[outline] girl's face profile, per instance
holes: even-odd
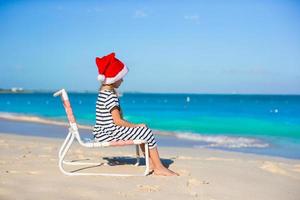
[[[120,86],[123,81],[123,78],[119,80],[114,83],[114,87],[117,88]]]

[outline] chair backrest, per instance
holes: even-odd
[[[70,127],[75,131],[79,130],[78,129],[78,127],[74,116],[73,113],[71,105],[66,91],[65,89],[62,89],[60,90],[55,93],[54,94],[55,97],[60,95],[61,97],[62,102],[65,109],[66,114],[69,122]]]

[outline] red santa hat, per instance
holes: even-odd
[[[97,78],[100,81],[105,84],[111,84],[121,79],[127,74],[128,70],[128,69],[121,61],[116,58],[115,57],[115,53],[110,53],[112,54],[109,54],[100,58],[98,57],[96,57],[96,63],[98,68],[98,72],[99,74]]]

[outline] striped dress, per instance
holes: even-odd
[[[114,107],[118,107],[121,114],[121,109],[118,97],[113,91],[107,90],[101,90],[99,92],[96,104],[96,123],[93,131],[94,137],[97,142],[106,142],[124,140],[132,140],[139,139],[147,141],[150,149],[156,147],[156,141],[151,129],[144,127],[131,127],[119,126],[114,124],[112,116],[111,111]]]

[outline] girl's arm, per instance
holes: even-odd
[[[123,119],[122,118],[119,110],[118,107],[113,107],[115,108],[112,108],[111,112],[114,123],[119,126],[131,127],[135,127],[142,126],[146,127],[146,125],[144,124],[134,124],[127,121]]]

